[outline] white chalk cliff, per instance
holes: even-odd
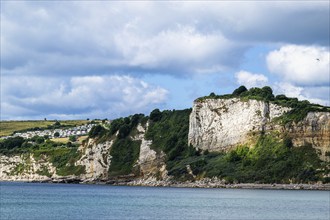
[[[252,100],[242,101],[236,97],[231,99],[213,99],[195,100],[190,118],[188,142],[196,148],[211,151],[225,151],[234,147],[240,144],[244,144],[248,143],[253,139],[253,135],[261,131],[272,131],[276,130],[288,133],[296,146],[310,143],[312,146],[321,151],[321,159],[325,159],[324,155],[326,151],[330,151],[330,112],[310,112],[304,120],[298,123],[293,123],[289,125],[282,126],[273,120],[282,115],[291,109],[263,101]]]
[[[294,145],[298,146],[310,144],[319,151],[320,158],[328,161],[330,157],[326,156],[326,152],[330,152],[330,112],[309,112],[303,120],[297,123],[281,124],[274,119],[282,115],[291,110],[290,108],[277,105],[263,101],[251,100],[247,100],[243,101],[238,98],[232,98],[230,99],[201,99],[195,101],[190,116],[188,142],[197,149],[212,151],[227,151],[241,144],[249,144],[253,145],[256,138],[261,132],[276,132],[280,134],[288,134],[292,139]],[[47,157],[47,155],[36,156],[31,154],[23,154],[11,156],[0,155],[0,180],[25,181],[41,181],[54,180],[63,178],[56,173],[56,169]],[[64,178],[78,178],[82,181],[107,181],[111,162],[111,148],[114,142],[113,138],[100,143],[93,139],[88,139],[87,143],[80,146],[78,150],[82,156],[75,162],[74,166],[84,166],[85,172],[79,176],[68,176]],[[152,141],[146,139],[145,134],[148,128],[148,122],[144,125],[138,125],[134,134],[131,138],[136,141],[141,141],[139,156],[134,166],[138,167],[141,174],[133,177],[139,180],[155,181],[164,180],[169,178],[166,168],[166,156],[164,152],[157,152],[151,148]],[[190,166],[186,169],[191,171]]]

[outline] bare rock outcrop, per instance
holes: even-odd
[[[144,179],[153,178],[164,179],[168,179],[165,160],[165,153],[161,151],[162,152],[157,152],[151,148],[152,141],[148,140],[145,139],[145,134],[146,130],[148,127],[148,122],[145,129],[142,125],[139,124],[137,128],[138,132],[138,136],[134,138],[140,140],[141,140],[140,150],[139,157],[137,164],[140,168],[141,176]]]
[[[105,180],[108,176],[108,172],[111,161],[110,151],[113,141],[107,141],[103,143],[98,143],[93,139],[88,139],[87,145],[81,145],[78,150],[83,153],[82,157],[74,165],[80,165],[85,166],[85,174],[82,174],[81,177],[84,181]]]
[[[290,110],[290,108],[282,107],[262,101],[253,100],[241,101],[237,98],[231,99],[207,99],[200,101],[195,101],[192,112],[190,116],[189,135],[189,143],[199,149],[213,151],[227,150],[238,145],[249,141],[249,135],[252,132],[264,131],[268,122],[277,117]]]
[[[188,142],[198,149],[213,151],[225,151],[240,144],[250,143],[253,139],[251,134],[262,131],[268,132],[271,131],[278,131],[282,134],[288,134],[292,139],[294,145],[298,146],[310,144],[319,151],[321,160],[327,160],[326,153],[330,151],[330,112],[309,112],[305,119],[297,123],[289,123],[286,125],[282,125],[273,120],[291,110],[290,108],[281,106],[263,101],[252,100],[242,101],[236,97],[231,99],[208,99],[195,101],[190,118]]]
[[[10,156],[0,155],[0,180],[13,181],[47,181],[57,177],[56,172],[56,168],[50,163],[42,157],[37,159],[36,160],[32,154],[27,154],[23,155]]]

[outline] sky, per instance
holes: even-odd
[[[196,98],[214,93],[219,94],[231,93],[237,87],[244,85],[248,88],[255,87],[272,86],[274,94],[281,94],[324,105],[330,106],[329,40],[330,36],[330,1],[324,1],[182,1],[178,2],[162,1],[156,2],[144,1],[1,1],[1,120],[64,119],[112,119],[138,113],[148,114],[154,109],[181,109],[190,108]]]

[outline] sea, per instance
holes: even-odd
[[[192,188],[150,187],[73,184],[22,183],[18,182],[0,182],[0,219],[46,220],[56,219],[81,220],[86,219],[90,220],[109,219],[123,220],[128,219],[148,219],[153,220],[162,219],[166,220],[209,219],[291,219],[304,220],[319,219],[330,220],[330,191],[296,190],[272,190],[250,189],[214,189]]]

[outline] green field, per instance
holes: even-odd
[[[19,131],[27,129],[31,129],[36,127],[43,128],[47,128],[47,126],[52,125],[57,121],[53,120],[46,121],[42,120],[30,120],[28,121],[0,121],[0,137],[3,136],[7,136],[13,134],[14,131]],[[77,126],[85,124],[89,122],[90,121],[84,120],[64,120],[62,121],[58,121],[60,122],[62,126]]]

